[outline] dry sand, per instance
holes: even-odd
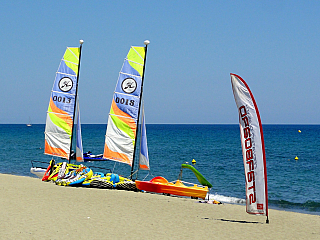
[[[1,225],[0,232],[0,239],[320,239],[320,216],[274,210],[269,210],[270,223],[266,225],[264,216],[256,216],[245,213],[245,206],[229,204],[218,205],[198,203],[194,200],[148,193],[75,187],[64,187],[42,181],[36,178],[0,174],[0,207],[1,211],[0,218]]]

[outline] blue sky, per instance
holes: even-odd
[[[80,75],[79,90],[82,123],[106,123],[114,88],[124,59],[131,45],[143,46],[143,40],[150,39],[148,50],[144,89],[145,110],[147,123],[193,123],[234,124],[238,123],[238,115],[231,88],[230,73],[238,74],[246,81],[254,95],[264,124],[319,124],[320,119],[319,102],[320,26],[320,2],[316,1],[130,1],[38,1],[1,1],[0,22],[1,39],[0,50],[1,81],[0,96],[0,123],[27,123],[30,116],[32,123],[45,123],[51,88],[61,59],[67,46],[78,46],[80,38],[84,40]]]

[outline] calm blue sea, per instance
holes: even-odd
[[[193,158],[197,161],[196,168],[214,185],[210,193],[213,198],[224,202],[244,204],[245,194],[245,186],[244,171],[238,125],[185,125],[149,124],[147,128],[147,132],[151,172],[146,180],[150,180],[152,176],[162,176],[171,181],[178,179],[181,163],[191,162]],[[302,212],[320,215],[320,125],[263,125],[265,141],[267,164],[269,208]],[[0,173],[4,173],[18,175],[36,177],[30,173],[31,160],[49,161],[51,157],[43,154],[45,126],[40,124],[31,126],[3,124],[0,128]],[[106,124],[83,124],[82,132],[84,151],[89,151],[98,154],[103,152]],[[93,168],[98,167],[108,168],[126,176],[130,176],[130,167],[123,164],[108,162],[94,162],[85,164]],[[183,181],[198,183],[191,171],[184,169],[183,174]],[[148,172],[139,171],[139,179],[143,179]],[[295,160],[296,155],[299,159]]]

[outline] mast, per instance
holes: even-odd
[[[141,90],[139,102],[138,114],[137,123],[137,127],[139,126],[139,122],[140,114],[141,103],[143,91],[143,87],[145,72],[146,61],[147,53],[147,47],[150,43],[149,39],[144,41],[145,47],[144,65],[143,68],[143,74],[141,82]],[[136,134],[135,139],[135,145],[134,149],[132,165],[131,170],[130,178],[132,181],[132,176],[134,168],[135,157],[136,153],[137,139],[138,134]]]
[[[76,109],[77,100],[78,84],[80,72],[81,55],[83,40],[81,40],[79,41],[80,45],[80,49],[79,58],[78,71],[76,85],[76,90],[74,104],[74,109]],[[74,123],[73,123],[72,127],[71,138],[70,151],[69,156],[69,160],[68,160],[70,164],[71,159],[72,147],[72,146],[74,127]],[[75,110],[73,113],[73,121],[74,121],[76,112]]]

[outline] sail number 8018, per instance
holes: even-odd
[[[116,97],[115,100],[116,103],[124,104],[127,105],[134,106],[134,100],[131,100],[123,98]]]

